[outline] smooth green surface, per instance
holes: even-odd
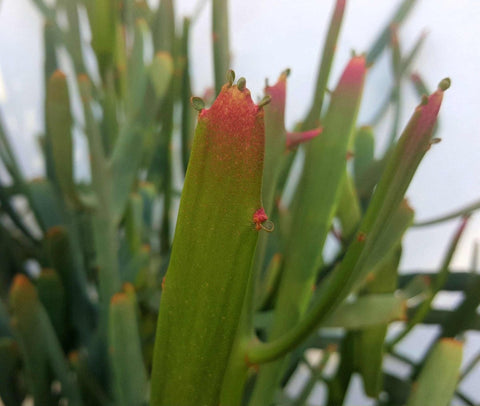
[[[114,387],[118,402],[122,406],[142,406],[147,404],[147,374],[143,363],[140,338],[138,328],[136,302],[135,298],[130,298],[124,293],[118,293],[112,299],[110,305],[109,330],[109,350],[113,369]]]
[[[62,72],[56,71],[50,78],[47,89],[46,104],[46,111],[47,127],[52,149],[52,156],[55,168],[55,176],[66,199],[72,205],[79,202],[75,190],[73,167],[73,142],[71,130],[72,124],[69,95],[66,77]]]
[[[388,328],[388,323],[360,330],[355,336],[356,366],[363,380],[365,393],[371,397],[377,398],[381,391],[383,384],[383,367],[384,343]],[[398,249],[392,253],[382,263],[376,274],[375,278],[367,283],[365,290],[370,294],[386,294],[395,292],[397,286],[398,266],[400,258],[400,250]],[[403,320],[406,316],[407,301],[405,297],[403,304]]]
[[[46,311],[57,336],[61,343],[65,340],[67,328],[66,321],[67,310],[66,305],[65,290],[58,274],[52,269],[43,269],[38,277],[36,286],[37,288],[39,299]]]
[[[412,392],[406,406],[445,406],[449,405],[453,396],[459,375],[459,372],[462,360],[463,346],[461,342],[450,339],[443,339],[438,342],[423,368],[417,381],[412,388]]]
[[[368,175],[369,168],[371,168],[374,162],[374,154],[375,142],[373,130],[371,127],[360,127],[355,134],[354,145],[354,181],[358,196],[362,204],[364,210],[366,206],[373,190],[375,183],[371,183]]]

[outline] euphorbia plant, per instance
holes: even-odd
[[[479,328],[480,279],[473,273],[450,273],[450,262],[467,222],[467,216],[460,224],[437,275],[398,275],[403,235],[413,222],[414,212],[404,197],[416,170],[435,139],[437,117],[449,79],[443,79],[431,96],[423,95],[404,131],[399,132],[400,89],[423,40],[423,36],[407,55],[401,54],[396,31],[416,1],[405,0],[367,54],[353,54],[331,91],[326,91],[347,1],[336,0],[309,112],[291,132],[284,125],[289,70],[283,71],[275,85],[266,84],[264,98],[254,104],[244,78],[237,79],[230,69],[227,0],[212,0],[212,32],[216,97],[211,101],[192,96],[189,56],[189,29],[194,22],[186,18],[178,30],[172,0],[161,0],[157,8],[144,1],[59,0],[52,5],[34,0],[45,17],[45,132],[40,138],[46,169],[45,178],[26,181],[19,168],[4,129],[0,126],[0,159],[10,178],[0,180],[0,397],[6,406],[20,405],[26,397],[32,397],[36,405],[72,405],[231,406],[306,405],[317,382],[328,385],[327,405],[343,405],[353,373],[360,373],[365,394],[381,405],[447,405],[454,394],[468,400],[458,388],[463,331]],[[390,49],[395,81],[387,99],[396,108],[388,148],[379,156],[374,155],[376,125],[386,110],[382,107],[371,123],[359,124],[357,117],[369,68],[386,49]],[[417,324],[436,324],[441,332],[420,362],[397,353],[396,346]],[[74,176],[73,128],[88,140],[92,180],[80,182]],[[432,306],[439,289],[463,290],[466,299],[457,308],[443,312]],[[386,353],[411,364],[411,374],[405,379],[381,369]],[[287,390],[297,370],[307,365],[310,375],[295,397]],[[305,156],[289,203],[285,197],[300,150]],[[27,220],[16,207],[17,196],[25,197],[34,220]],[[404,330],[391,339],[386,333],[392,321],[404,321]],[[334,352],[341,358],[337,368],[327,376],[324,369]],[[328,236],[337,240],[333,261],[325,255]],[[56,55],[60,48],[72,63],[67,73]],[[428,93],[418,73],[411,78],[420,93]],[[33,260],[41,269],[37,275],[26,270]],[[181,154],[172,148],[174,137],[181,138]],[[182,191],[176,189],[177,171],[184,179]],[[477,208],[476,203],[455,215],[465,215]],[[321,360],[314,363],[310,350],[316,350]],[[475,367],[474,362],[466,367],[464,377]],[[83,34],[88,27],[91,35],[90,44]],[[178,215],[173,208],[180,195]]]

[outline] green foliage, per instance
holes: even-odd
[[[454,395],[470,402],[459,389],[459,382],[473,370],[480,357],[476,357],[459,378],[464,332],[479,329],[480,277],[474,272],[451,272],[450,263],[471,212],[480,207],[478,202],[417,226],[424,226],[464,216],[437,274],[398,274],[404,234],[413,222],[414,212],[404,198],[411,180],[435,139],[437,117],[449,79],[444,79],[430,97],[419,74],[411,75],[411,65],[423,43],[423,35],[404,56],[395,32],[417,1],[404,0],[366,55],[353,55],[333,91],[326,91],[347,1],[336,0],[307,116],[290,132],[284,126],[288,70],[282,72],[277,84],[265,87],[265,97],[255,105],[243,77],[236,80],[230,65],[228,0],[212,0],[212,31],[215,101],[192,96],[189,38],[196,14],[177,27],[173,0],[161,0],[156,8],[141,0],[59,0],[55,3],[33,0],[45,19],[45,129],[40,139],[46,170],[44,179],[24,179],[5,128],[0,122],[0,161],[8,176],[0,180],[0,398],[6,406],[19,406],[27,396],[40,406],[60,405],[243,406],[306,405],[315,385],[321,381],[328,387],[327,405],[343,405],[353,373],[360,373],[365,394],[380,405],[447,405]],[[368,126],[356,122],[368,69],[383,52],[390,52],[394,84]],[[415,361],[398,353],[395,347],[419,324],[435,324],[442,330],[422,359]],[[422,97],[404,131],[399,130],[400,92],[407,77]],[[87,139],[91,179],[80,182],[75,178],[75,136]],[[390,104],[395,112],[386,151],[375,155],[378,126]],[[440,290],[464,291],[466,300],[453,310],[436,310],[433,302]],[[412,365],[410,376],[398,377],[382,370],[386,353]],[[283,199],[299,149],[306,154],[290,204]],[[285,390],[298,368],[307,366],[310,375],[296,398]],[[338,240],[334,260],[327,259],[325,243],[330,235]],[[337,369],[328,375],[324,370],[332,354],[341,357]],[[393,338],[386,334],[392,321],[403,322],[403,329]],[[26,272],[32,260],[40,266],[41,273]],[[30,217],[17,205],[20,197],[27,202]],[[317,363],[310,356],[312,348],[322,355]],[[90,44],[84,38],[87,21],[91,31]],[[72,63],[61,65],[58,52]],[[176,178],[183,177],[183,189],[179,192]]]

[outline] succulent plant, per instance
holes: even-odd
[[[416,0],[405,0],[367,53],[352,55],[333,90],[326,89],[347,1],[336,0],[320,63],[312,106],[291,132],[284,127],[288,68],[255,104],[244,78],[236,79],[230,65],[228,0],[212,0],[212,31],[215,98],[192,96],[189,39],[192,20],[187,18],[177,27],[173,0],[163,0],[155,7],[143,0],[33,0],[45,18],[45,130],[39,139],[47,171],[42,179],[24,179],[5,128],[0,122],[0,160],[8,176],[0,179],[0,398],[6,406],[18,406],[31,397],[35,405],[228,406],[306,405],[316,384],[322,382],[329,388],[325,405],[343,405],[354,372],[361,376],[365,395],[382,405],[447,405],[454,395],[473,405],[459,388],[459,382],[475,368],[478,356],[459,375],[464,331],[479,329],[480,278],[474,273],[451,272],[450,262],[475,204],[436,220],[463,217],[436,275],[398,274],[404,233],[413,224],[414,212],[404,197],[410,183],[431,145],[436,143],[437,117],[450,80],[444,78],[430,95],[418,74],[411,76],[420,100],[403,132],[399,128],[399,91],[423,42],[422,36],[409,53],[402,56],[396,32]],[[359,125],[357,117],[369,69],[382,53],[391,51],[395,82],[386,95],[396,109],[388,149],[379,156],[374,155],[376,125],[386,111],[382,106],[370,126]],[[437,324],[441,332],[420,361],[399,354],[395,347],[419,324]],[[88,142],[91,180],[78,181],[74,174],[74,132],[79,132]],[[453,310],[439,310],[431,306],[438,292],[445,289],[464,292],[465,300]],[[386,354],[411,365],[411,375],[402,378],[382,368]],[[300,150],[305,154],[290,203],[283,199]],[[294,397],[287,389],[299,369],[308,367],[309,377]],[[323,255],[328,235],[338,239],[333,261]],[[392,322],[402,321],[402,330],[395,337],[387,333]],[[341,359],[333,372],[325,372],[334,353]],[[71,61],[71,67],[62,71],[59,50]],[[27,217],[17,202],[24,197],[32,216]],[[177,190],[175,172],[181,172],[184,188]],[[41,272],[29,272],[28,263],[38,263]],[[182,143],[179,151],[172,148],[177,137]],[[83,34],[90,28],[90,42]]]

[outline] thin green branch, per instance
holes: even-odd
[[[464,402],[466,405],[471,406],[477,406],[479,405],[472,400],[460,390],[456,390],[454,395]]]
[[[331,356],[336,349],[336,346],[330,346],[324,350],[324,353],[318,365],[314,367],[307,362],[307,366],[309,367],[310,371],[310,376],[299,395],[292,404],[292,406],[307,406],[307,401],[318,380],[322,379],[322,374]]]
[[[431,309],[431,305],[436,295],[444,285],[448,277],[450,264],[461,237],[467,225],[468,217],[466,217],[459,226],[451,242],[437,277],[432,285],[431,292],[427,298],[419,307],[413,316],[408,321],[405,329],[394,338],[387,344],[388,352],[399,342],[410,333],[411,330],[419,323],[423,321]]]
[[[461,216],[465,216],[469,215],[480,208],[480,200],[478,200],[466,206],[456,210],[450,213],[445,214],[439,217],[417,222],[413,224],[413,227],[422,227],[437,224],[454,219]]]
[[[0,157],[1,159],[15,183],[23,183],[23,177],[16,159],[5,129],[1,115],[0,116]]]
[[[92,169],[92,185],[99,203],[95,211],[94,216],[95,243],[100,271],[100,294],[103,305],[104,316],[106,315],[110,298],[118,291],[120,284],[118,269],[116,225],[112,210],[112,193],[111,170],[104,152],[100,130],[93,114],[91,103],[91,87],[90,82],[86,76],[80,76],[78,81],[81,93],[85,118],[86,132],[89,143]]]
[[[392,25],[400,25],[405,19],[416,2],[416,0],[404,0],[397,9],[392,17],[389,22],[381,32],[367,54],[367,64],[372,65],[387,46],[390,42],[391,38],[391,29]]]
[[[480,352],[478,352],[475,357],[471,360],[463,370],[459,378],[459,382],[460,382],[467,377],[468,374],[474,370],[477,365],[480,361]]]
[[[407,364],[412,367],[416,368],[417,366],[416,362],[415,362],[409,358],[399,353],[394,350],[393,349],[390,353],[390,355],[402,362],[406,363]]]
[[[302,125],[302,131],[308,130],[314,127],[318,124],[322,110],[325,95],[328,81],[339,35],[342,24],[346,4],[346,0],[337,0],[330,22],[329,28],[324,46],[317,78],[313,101],[310,109]]]

